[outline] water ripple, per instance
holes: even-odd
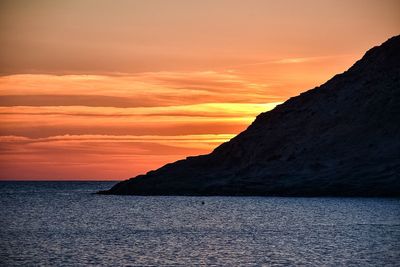
[[[196,265],[219,266],[397,266],[400,261],[400,199],[346,198],[211,197],[166,197],[104,196],[90,195],[93,191],[108,188],[111,183],[8,183],[0,182],[0,266],[38,265],[49,266],[117,265],[142,266],[181,266]]]

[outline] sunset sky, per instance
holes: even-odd
[[[269,110],[290,97],[317,86],[333,76],[346,70],[370,48],[383,42],[391,36],[400,34],[400,0],[291,0],[274,1],[264,0],[134,0],[130,1],[82,0],[57,1],[51,0],[2,0],[0,7],[0,180],[119,180],[131,177],[188,156],[209,153],[219,144],[228,140],[247,127],[260,112]]]

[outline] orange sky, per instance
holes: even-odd
[[[368,49],[400,33],[400,1],[382,0],[296,0],[271,1],[265,0],[169,0],[124,1],[84,0],[57,1],[47,0],[5,1],[0,2],[0,180],[39,180],[117,180],[128,178],[190,155],[205,154],[247,127],[260,112],[267,111],[288,98],[322,83],[337,73],[343,72]]]

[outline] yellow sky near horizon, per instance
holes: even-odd
[[[290,97],[319,85],[338,73],[345,71],[370,48],[381,43],[400,32],[399,1],[357,0],[348,1],[316,0],[291,1],[185,0],[162,1],[158,0],[134,1],[81,0],[61,1],[39,0],[5,0],[0,3],[0,180],[12,179],[19,180],[122,180],[189,156],[208,153],[221,143],[227,141],[248,126],[259,113],[270,110]]]

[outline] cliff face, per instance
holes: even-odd
[[[334,77],[324,84],[290,99],[271,111],[258,115],[255,121],[243,132],[228,142],[221,145],[208,155],[192,157],[166,165],[156,170],[119,183],[107,191],[98,192],[104,194],[164,195],[288,195],[307,196],[329,195],[358,196],[400,196],[400,35],[390,39],[380,46],[371,49],[347,71]]]

